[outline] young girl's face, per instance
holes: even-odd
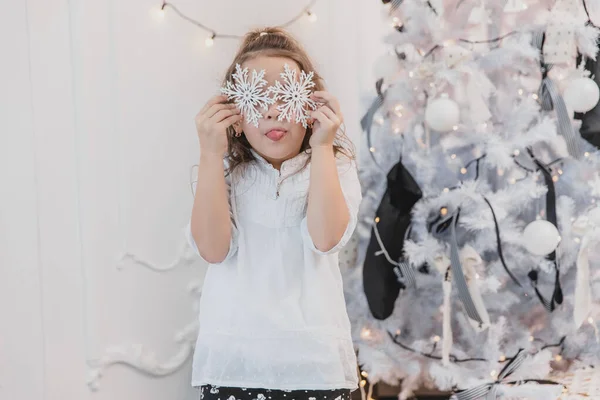
[[[263,111],[263,118],[259,120],[258,128],[244,119],[241,123],[241,128],[253,149],[266,159],[277,167],[284,161],[298,155],[307,130],[300,124],[295,122],[293,117],[291,123],[285,120],[278,121],[279,112],[276,107],[282,102],[276,102],[270,106],[267,111]],[[264,78],[268,83],[265,88],[275,84],[277,80],[283,83],[280,73],[284,72],[284,65],[287,64],[291,68],[296,70],[296,80],[300,75],[300,68],[294,60],[282,57],[257,56],[245,62],[242,66],[250,71],[254,70],[258,71],[265,70]]]

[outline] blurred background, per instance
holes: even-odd
[[[183,229],[191,210],[190,172],[199,157],[194,117],[206,100],[218,92],[222,76],[240,41],[219,37],[206,41],[212,35],[177,13],[171,6],[161,11],[161,0],[96,1],[76,0],[22,0],[3,3],[0,15],[1,80],[0,93],[0,183],[0,377],[0,399],[15,400],[195,399],[197,395],[190,385],[190,358],[195,332],[197,299],[206,267],[186,247]],[[371,65],[384,49],[381,38],[388,26],[381,21],[381,3],[354,0],[286,1],[264,0],[172,0],[171,4],[184,15],[207,26],[219,35],[243,35],[247,30],[264,25],[279,25],[298,17],[288,28],[308,49],[331,91],[339,98],[345,114],[348,134],[356,143],[360,134],[360,118],[375,83]]]

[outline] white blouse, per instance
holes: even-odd
[[[288,390],[357,388],[357,363],[351,337],[350,324],[345,305],[342,280],[338,264],[338,252],[349,240],[357,224],[358,208],[362,198],[355,162],[340,155],[336,159],[339,178],[350,216],[350,221],[339,243],[327,252],[318,251],[308,232],[306,215],[310,172],[310,165],[296,174],[309,156],[304,152],[282,163],[280,172],[253,150],[256,160],[238,168],[226,179],[229,193],[232,229],[232,236],[229,251],[223,262],[209,265],[205,278],[200,304],[199,319],[200,327],[193,359],[192,386],[209,385]],[[186,234],[191,247],[199,254],[188,222]]]

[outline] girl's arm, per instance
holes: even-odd
[[[206,262],[214,264],[223,262],[231,251],[233,244],[232,240],[234,227],[231,222],[230,208],[228,195],[229,189],[224,176],[223,158],[218,154],[205,153],[201,154],[198,169],[198,176],[195,195],[190,224],[190,231],[198,253]]]
[[[321,252],[329,252],[339,243],[347,228],[350,220],[350,212],[343,194],[337,168],[336,160],[332,146],[319,146],[312,149],[311,162],[310,183],[308,199],[307,220],[307,227],[315,247]]]
[[[323,105],[313,112],[310,117],[314,119],[313,131],[309,142],[312,150],[310,180],[307,214],[301,224],[301,232],[305,245],[318,254],[327,254],[339,251],[349,240],[357,224],[358,210],[362,197],[355,161],[342,157],[336,157],[333,147],[333,142],[342,123],[343,119],[339,103],[335,97],[326,91],[315,91],[311,97]]]
[[[220,95],[212,98],[208,101],[195,118],[200,147],[200,157],[198,169],[198,175],[191,218],[187,228],[188,240],[191,246],[201,258],[212,264],[220,263],[232,256],[236,249],[236,241],[237,233],[229,201],[230,184],[225,178],[223,158],[227,149],[227,128],[243,119],[240,110],[233,104],[226,104],[227,96]]]

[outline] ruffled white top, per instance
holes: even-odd
[[[349,240],[357,224],[358,208],[362,198],[355,162],[340,155],[336,158],[339,178],[351,219],[339,243],[328,252],[318,251],[308,232],[306,214],[311,163],[297,174],[309,156],[304,152],[284,162],[279,172],[253,150],[256,160],[238,168],[226,178],[229,193],[232,229],[232,237],[228,254],[223,262],[209,265],[203,286],[199,314],[200,326],[193,359],[192,385],[212,384],[222,386],[292,390],[356,388],[358,383],[356,358],[351,337],[350,324],[345,305],[341,275],[338,264],[338,252]],[[186,234],[191,247],[199,254],[188,223]]]

